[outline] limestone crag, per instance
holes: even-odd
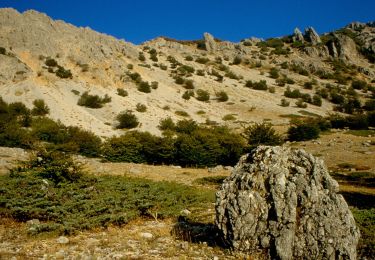
[[[317,44],[321,43],[321,41],[320,37],[317,33],[313,27],[309,27],[305,29],[305,36],[304,34],[305,39],[313,45],[317,45]]]
[[[293,36],[293,42],[298,41],[303,42],[304,40],[304,38],[302,32],[297,28],[295,28]]]
[[[209,52],[215,52],[217,48],[216,43],[213,36],[210,34],[206,32],[205,34],[204,32],[204,38],[206,50]]]
[[[235,249],[251,253],[264,252],[267,259],[356,259],[356,248],[360,234],[353,217],[342,195],[337,194],[338,190],[338,183],[330,177],[322,160],[316,158],[302,150],[295,150],[285,147],[274,147],[260,146],[249,154],[242,157],[236,166],[231,176],[226,179],[216,195],[216,224],[222,232],[225,241]]]

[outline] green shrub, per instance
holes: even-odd
[[[313,85],[314,85],[311,81],[309,82],[305,82],[304,84],[304,88],[307,89],[313,89]]]
[[[235,56],[232,62],[233,65],[238,65],[242,63],[242,58],[239,56]]]
[[[180,85],[184,84],[185,81],[184,78],[183,78],[179,76],[178,75],[175,79],[175,83]]]
[[[78,95],[81,93],[77,90],[73,89],[71,91],[74,95]]]
[[[116,118],[118,122],[117,129],[129,129],[137,127],[139,124],[139,122],[136,116],[129,110],[125,111],[124,111],[119,114],[118,114]]]
[[[210,60],[208,58],[204,57],[199,57],[195,59],[195,62],[202,64],[205,64],[209,62]]]
[[[117,88],[117,94],[120,96],[124,97],[128,96],[128,92],[124,89],[120,88]]]
[[[158,128],[159,129],[162,131],[171,130],[169,131],[174,131],[176,127],[176,125],[173,121],[171,117],[168,117],[164,119],[161,119],[159,123]]]
[[[224,91],[218,91],[220,92],[216,92],[216,97],[219,102],[224,102],[228,101],[229,98],[227,93]]]
[[[283,140],[281,136],[277,134],[270,124],[266,123],[257,123],[248,127],[244,130],[244,136],[247,141],[248,145],[251,149],[260,145],[279,145],[283,143]]]
[[[298,64],[292,63],[289,68],[293,71],[299,74],[304,76],[308,76],[309,74],[309,72],[304,68],[300,65]]]
[[[30,109],[29,109],[21,102],[15,102],[8,104],[7,112],[11,115],[16,117],[20,115],[24,115],[25,114],[30,113]]]
[[[46,105],[43,99],[37,99],[33,101],[34,109],[33,107],[32,111],[31,111],[33,115],[43,116],[48,114],[50,111],[49,107]]]
[[[197,94],[196,99],[200,101],[206,102],[209,101],[210,97],[209,93],[207,91],[200,89],[198,89],[196,93]]]
[[[162,70],[166,70],[169,68],[167,66],[163,64],[159,64],[160,69]]]
[[[45,62],[45,65],[49,67],[57,67],[58,65],[57,61],[51,58],[47,58]]]
[[[97,95],[90,95],[88,91],[87,91],[83,93],[79,99],[77,104],[81,106],[83,106],[91,108],[102,108],[105,103],[107,103],[111,102],[111,99],[107,94],[102,98]]]
[[[279,76],[279,71],[278,69],[274,67],[273,69],[272,67],[269,73],[271,78],[275,79],[279,78],[280,74]]]
[[[190,90],[186,90],[183,94],[182,97],[183,99],[188,100],[192,97],[194,97],[194,91]]]
[[[127,67],[130,71],[131,70],[134,68],[133,64],[128,64]]]
[[[205,76],[205,71],[200,69],[196,71],[196,74],[199,76]]]
[[[282,39],[276,38],[270,38],[268,39],[260,42],[256,44],[257,46],[261,48],[262,47],[279,48],[283,47],[284,45],[284,41],[283,43]]]
[[[186,89],[193,89],[195,88],[194,83],[194,81],[189,79],[187,80],[185,80],[184,83],[183,87]]]
[[[364,109],[367,111],[375,111],[375,100],[373,99],[369,100],[367,100],[364,105],[363,108]]]
[[[148,82],[144,81],[143,81],[139,83],[137,87],[137,90],[144,93],[149,93],[151,92],[151,88]]]
[[[331,92],[330,95],[330,101],[335,104],[344,104],[345,100],[345,97],[342,95],[336,92]]]
[[[281,98],[281,104],[279,104],[283,107],[288,107],[290,104],[290,102],[283,98],[282,100]]]
[[[2,114],[1,119],[7,119],[6,121],[2,122],[0,122],[0,146],[9,147],[17,147],[22,148],[29,149],[33,147],[36,140],[35,139],[31,133],[26,129],[22,128],[20,124],[10,117],[7,118],[3,115]]]
[[[300,98],[301,96],[301,94],[299,90],[297,89],[296,89],[292,91],[291,90],[289,86],[288,86],[286,90],[284,92],[284,96],[290,98]]]
[[[189,117],[189,114],[185,111],[181,110],[177,110],[176,112],[175,110],[175,114],[179,116],[185,117]]]
[[[187,65],[184,65],[180,66],[177,70],[179,73],[183,75],[190,74],[194,73],[195,71],[194,67]]]
[[[137,103],[136,107],[136,111],[141,112],[142,113],[147,111],[147,106],[143,104],[139,103]]]
[[[293,141],[303,141],[320,138],[319,137],[320,131],[319,127],[315,124],[311,124],[310,122],[305,122],[301,121],[294,124],[294,125],[290,126],[287,132],[288,138],[288,140]]]
[[[224,115],[222,119],[224,121],[231,121],[236,120],[236,117],[232,114],[226,114],[228,115]]]
[[[351,87],[358,90],[367,89],[368,85],[367,85],[366,81],[357,80],[353,80],[351,84]]]
[[[144,56],[143,52],[139,52],[138,59],[143,62],[146,60],[145,56]]]
[[[152,217],[156,219],[171,218],[177,218],[182,210],[186,208],[204,208],[215,200],[215,195],[213,191],[209,190],[196,189],[189,186],[168,182],[155,182],[142,179],[119,176],[103,175],[99,176],[85,175],[73,182],[67,182],[56,185],[37,176],[33,174],[7,175],[0,176],[0,184],[2,188],[2,194],[1,201],[8,206],[0,211],[0,217],[11,217],[18,221],[26,221],[32,219],[38,219],[42,222],[38,227],[38,232],[68,235],[91,229],[96,230],[106,228],[110,226],[120,226],[138,218]],[[40,188],[45,186],[46,192]]]
[[[322,100],[320,96],[315,94],[312,99],[312,104],[316,106],[321,106],[322,104]]]
[[[0,55],[6,55],[6,49],[4,47],[0,47]]]
[[[140,74],[136,72],[132,73],[129,73],[127,74],[133,82],[138,83],[142,82],[142,78]]]
[[[307,108],[307,104],[302,100],[304,99],[299,99],[295,104],[297,107],[302,108]]]
[[[152,81],[154,82],[151,82],[151,88],[155,90],[156,89],[158,88],[159,84],[160,83],[156,81]]]
[[[66,69],[60,66],[58,66],[58,68],[55,73],[56,75],[57,76],[61,78],[72,78],[72,74],[70,70],[66,70]]]
[[[258,82],[253,82],[250,80],[245,83],[245,87],[251,88],[257,90],[266,90],[268,89],[267,82],[265,80],[261,80]]]
[[[185,60],[188,61],[193,61],[193,57],[189,55],[185,57]]]

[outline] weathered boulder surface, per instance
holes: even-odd
[[[260,146],[251,153],[242,157],[236,166],[231,176],[226,179],[216,195],[216,224],[223,234],[224,240],[236,250],[254,253],[264,252],[267,259],[356,259],[356,248],[360,234],[353,217],[342,195],[337,194],[338,190],[338,183],[331,178],[322,160],[314,157],[303,150],[295,150],[285,147],[276,147]]]

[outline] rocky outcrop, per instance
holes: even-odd
[[[314,29],[313,27],[309,27],[305,29],[305,33],[304,38],[305,36],[306,41],[310,42],[313,46],[314,45],[321,43],[321,41],[320,37]]]
[[[356,247],[360,234],[353,217],[342,195],[337,194],[338,190],[338,183],[330,177],[322,160],[316,158],[302,150],[295,150],[285,147],[274,147],[260,146],[249,154],[242,157],[232,173],[224,182],[221,188],[216,195],[216,224],[222,232],[225,241],[235,249],[251,253],[260,252],[265,252],[267,259],[356,259]]]
[[[292,38],[293,40],[293,42],[299,41],[302,42],[304,41],[304,38],[302,32],[297,28],[295,28],[294,33]]]
[[[206,50],[209,52],[215,52],[217,48],[217,46],[213,36],[210,34],[206,32],[205,34],[204,32],[204,38]]]
[[[332,57],[337,58],[339,58],[347,61],[354,62],[358,60],[359,58],[359,53],[358,53],[356,44],[353,39],[343,34],[339,33],[336,33],[332,34],[332,40],[328,41],[326,45],[328,47],[329,53]]]

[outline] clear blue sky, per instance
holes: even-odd
[[[64,0],[60,1],[54,0],[0,0],[0,7],[12,7],[21,12],[31,9],[43,12],[55,19],[60,19],[78,26],[88,26],[93,29],[137,44],[154,38],[158,36],[165,36],[182,40],[201,39],[203,32],[210,32],[217,38],[237,42],[242,39],[252,36],[263,38],[276,37],[291,34],[296,26],[302,30],[308,26],[312,26],[320,33],[330,31],[344,26],[353,21],[367,22],[375,20],[375,0],[310,0],[291,0],[287,1],[279,0],[231,0],[189,0],[185,1],[173,0],[146,1],[138,0]]]

